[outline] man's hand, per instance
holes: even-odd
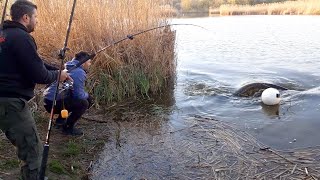
[[[73,81],[73,80],[67,72],[67,69],[63,69],[65,70],[61,71],[60,78],[60,82],[62,82],[66,80],[70,80]]]

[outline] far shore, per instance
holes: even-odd
[[[278,3],[262,4],[252,5],[254,6],[248,5],[223,5],[218,8],[210,8],[209,11],[209,16],[214,16],[221,15],[219,16],[241,15],[320,15],[320,5],[319,0],[300,0],[298,1],[289,1]]]

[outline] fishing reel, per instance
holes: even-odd
[[[69,80],[67,80],[63,82],[61,88],[61,89],[59,93],[62,97],[63,96],[62,100],[63,102],[65,98],[69,96],[70,94],[70,90],[74,89],[73,88],[73,81]],[[63,110],[61,110],[61,117],[63,118],[67,118],[69,115],[68,110],[66,110],[64,106],[64,101],[63,103]]]
[[[69,80],[67,80],[63,82],[62,85],[62,89],[64,90],[68,90],[73,89],[73,81]]]
[[[64,99],[70,96],[71,92],[73,89],[73,81],[67,80],[63,82],[62,81],[60,88],[59,86],[58,96],[62,97],[60,98],[63,99]]]

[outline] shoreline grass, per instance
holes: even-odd
[[[252,5],[254,6],[248,5],[223,5],[219,7],[221,8],[212,8],[208,11],[210,16],[219,15],[223,16],[236,15],[320,15],[320,2],[317,0],[299,0],[297,1],[288,1],[276,3],[262,4]]]

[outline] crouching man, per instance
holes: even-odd
[[[57,127],[62,126],[62,133],[68,135],[73,135],[77,136],[79,135],[83,135],[82,129],[74,128],[77,122],[89,107],[91,107],[93,103],[93,98],[85,90],[85,82],[87,78],[87,71],[91,65],[91,60],[88,60],[76,69],[72,70],[69,74],[73,80],[73,88],[70,89],[58,94],[57,101],[54,114],[60,114],[55,123]],[[46,111],[50,113],[52,108],[54,95],[56,88],[57,84],[55,83],[47,88],[44,92],[44,106]],[[89,54],[85,52],[78,52],[72,60],[67,62],[65,65],[66,69],[68,69],[74,66],[79,63],[79,60],[85,58],[89,56]],[[61,110],[67,109],[70,115],[64,120],[61,115]]]

